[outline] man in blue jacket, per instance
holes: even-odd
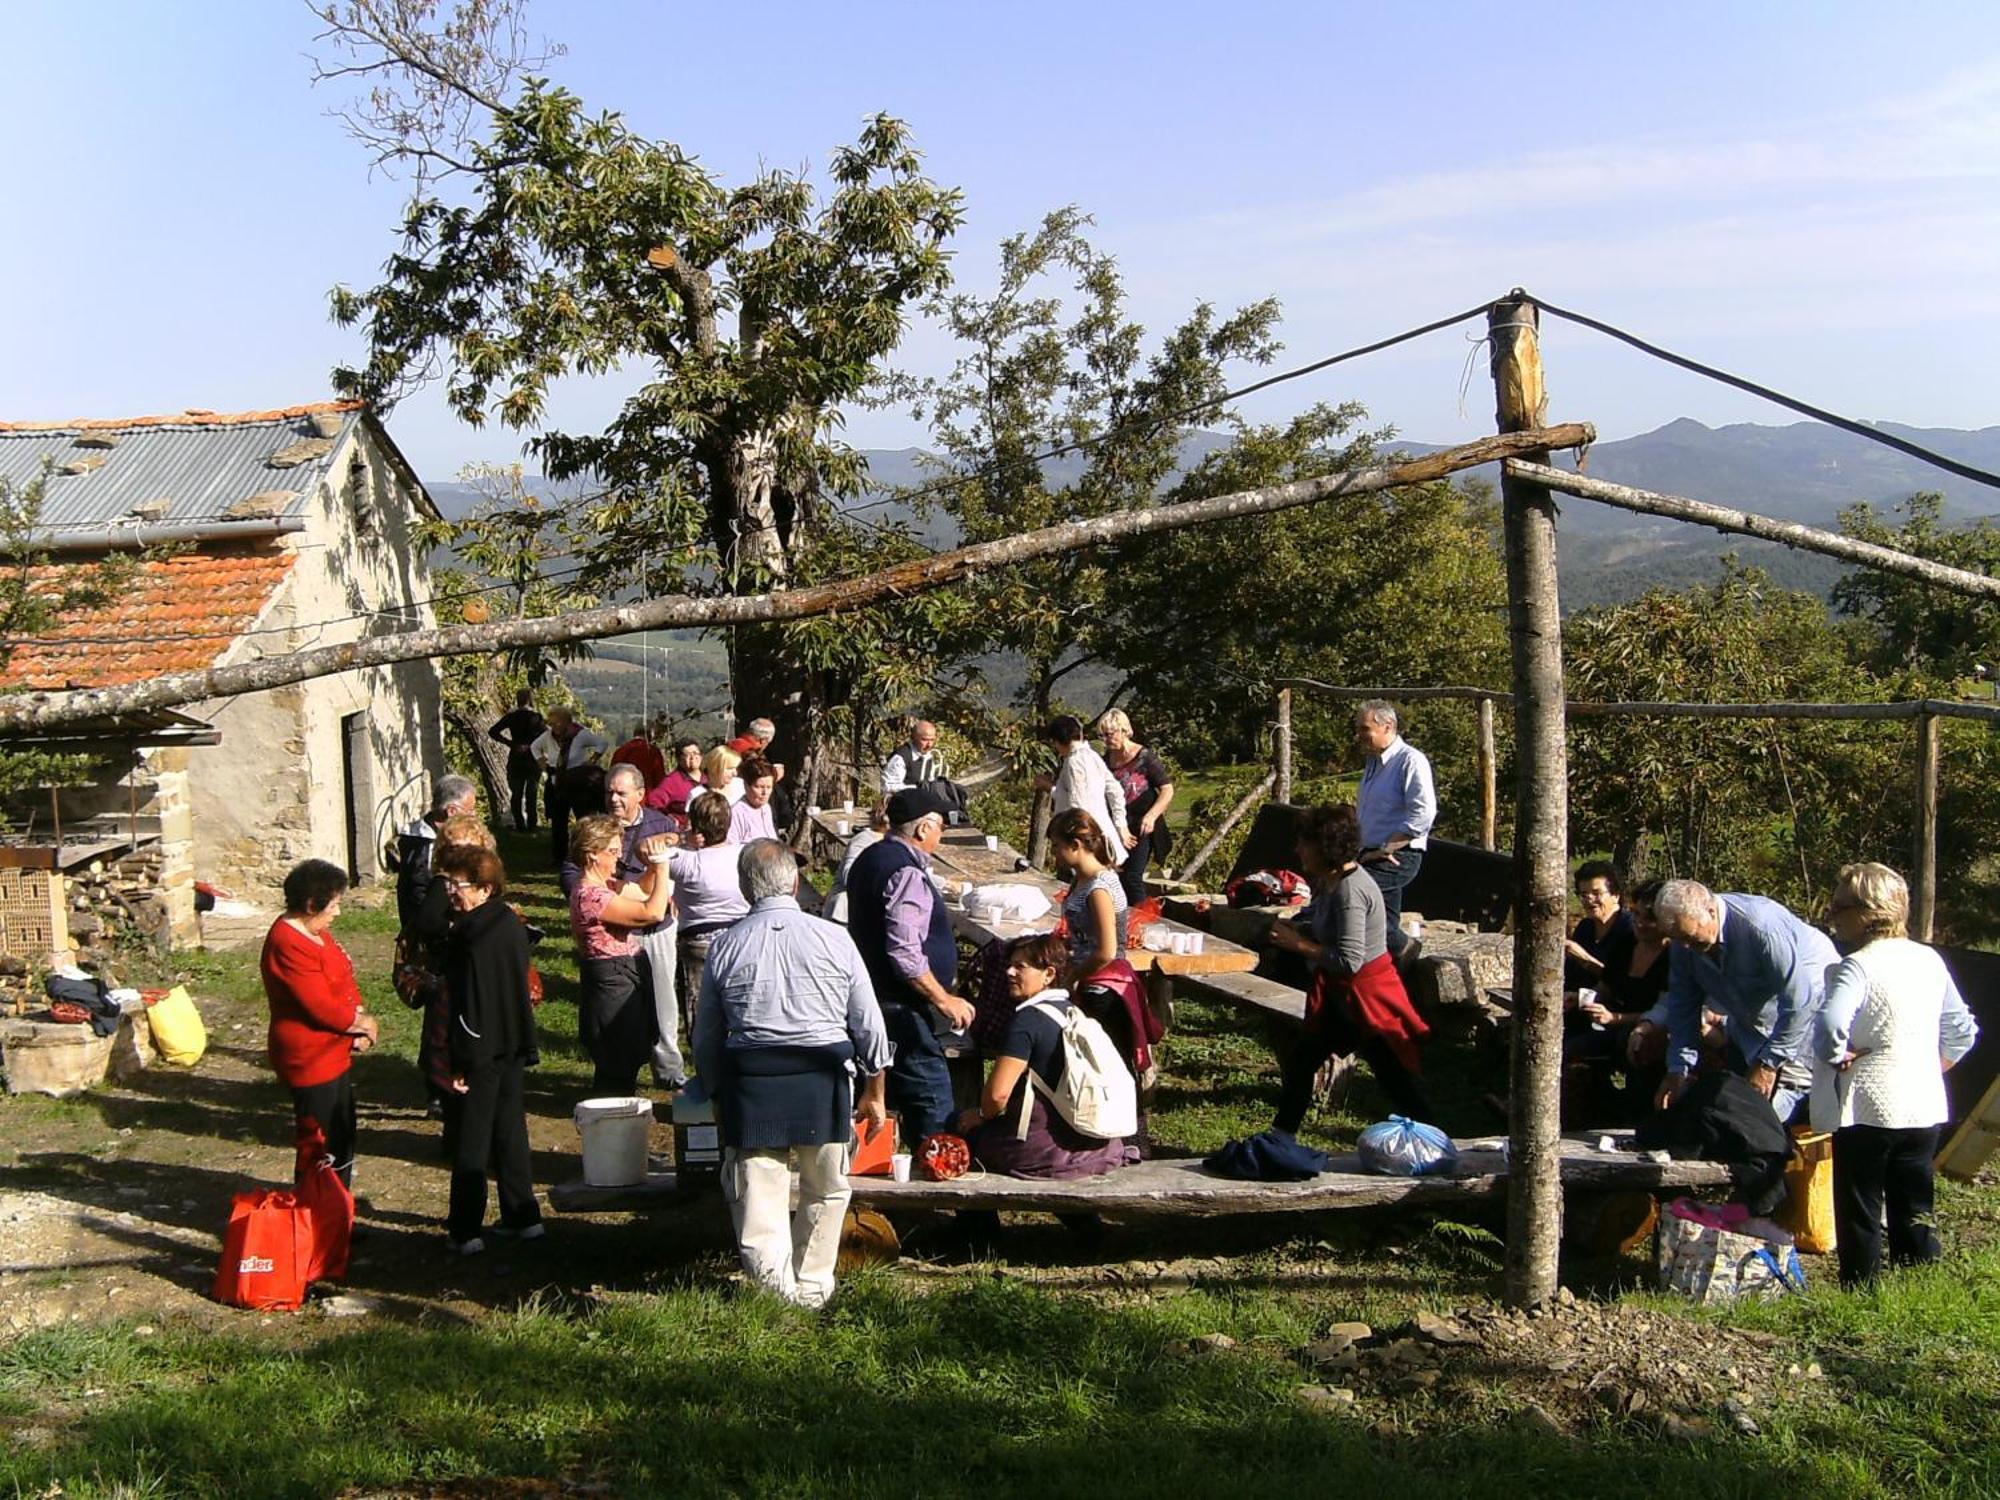
[[[1714,892],[1693,880],[1670,880],[1662,886],[1654,903],[1655,918],[1672,943],[1666,1009],[1670,1070],[1658,1101],[1663,1109],[1675,1100],[1698,1064],[1703,1008],[1726,1017],[1730,1067],[1769,1100],[1781,1122],[1788,1122],[1809,1094],[1811,1078],[1810,1046],[1816,1017],[1823,1004],[1826,974],[1840,957],[1829,937],[1779,904],[1761,896]]]
[[[888,801],[889,834],[859,856],[847,876],[848,928],[871,977],[895,1053],[887,1084],[888,1106],[899,1112],[903,1134],[912,1144],[948,1127],[956,1114],[948,1068],[932,1019],[934,1013],[948,1026],[963,1028],[973,1023],[974,1007],[951,992],[957,976],[957,940],[931,871],[931,857],[941,842],[947,807],[928,787],[912,787],[895,793]]]

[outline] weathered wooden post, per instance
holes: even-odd
[[[1917,797],[1911,887],[1910,935],[1918,941],[1927,943],[1933,940],[1937,886],[1937,821],[1939,770],[1938,715],[1921,711],[1916,718],[1916,787]]]
[[[1477,699],[1477,760],[1481,801],[1481,846],[1490,851],[1497,847],[1497,764],[1494,703],[1490,697],[1482,696]]]
[[[1275,800],[1280,804],[1289,804],[1292,799],[1293,760],[1292,717],[1292,688],[1280,688],[1277,698],[1274,744]]]
[[[1502,491],[1518,772],[1515,838],[1515,940],[1509,1129],[1510,1158],[1504,1291],[1509,1304],[1527,1308],[1548,1302],[1556,1293],[1562,1217],[1559,1104],[1562,1033],[1562,964],[1567,910],[1566,731],[1553,499],[1547,489],[1503,474]],[[1535,304],[1519,288],[1488,312],[1499,430],[1518,431],[1539,425],[1547,408]]]

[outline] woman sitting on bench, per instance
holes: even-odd
[[[1021,1178],[1071,1179],[1098,1175],[1137,1160],[1138,1151],[1123,1140],[1096,1140],[1073,1129],[1032,1086],[1029,1071],[1049,1090],[1060,1088],[1066,1066],[1062,1018],[1072,1007],[1067,991],[1059,987],[1069,971],[1065,941],[1051,932],[1017,938],[1008,948],[1007,977],[1015,1011],[1002,1039],[978,1105],[963,1112],[959,1124],[975,1159],[988,1170]],[[1024,1106],[1028,1111],[1028,1130],[1023,1138],[1018,1126]]]
[[[1306,809],[1300,824],[1296,850],[1315,895],[1303,923],[1279,922],[1270,931],[1273,945],[1304,958],[1312,974],[1303,1028],[1281,1061],[1282,1093],[1274,1127],[1294,1135],[1309,1111],[1316,1072],[1332,1056],[1357,1053],[1367,1061],[1396,1113],[1418,1120],[1431,1121],[1430,1107],[1418,1080],[1417,1040],[1429,1032],[1410,1001],[1386,945],[1386,911],[1378,885],[1358,864],[1362,837],[1355,807],[1346,804]]]

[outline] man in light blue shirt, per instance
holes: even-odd
[[[1417,876],[1437,809],[1432,770],[1426,756],[1399,737],[1397,709],[1385,700],[1364,701],[1355,715],[1355,740],[1364,762],[1357,802],[1363,845],[1360,862],[1382,891],[1386,911],[1388,949],[1400,964],[1416,955],[1400,925],[1403,891]]]
[[[1826,973],[1840,958],[1830,938],[1776,902],[1752,894],[1714,893],[1695,880],[1672,880],[1663,885],[1655,902],[1655,918],[1672,943],[1666,1006],[1669,1047],[1669,1076],[1661,1090],[1660,1107],[1670,1106],[1698,1064],[1703,1006],[1725,1015],[1731,1066],[1770,1101],[1780,1120],[1788,1123],[1808,1095],[1811,1083],[1811,1045],[1816,1018],[1824,1002]]]
[[[779,841],[759,839],[743,847],[737,866],[749,913],[712,940],[701,984],[693,1037],[701,1075],[718,1101],[725,1150],[722,1174],[745,1272],[761,1285],[800,1305],[821,1306],[832,1293],[841,1227],[850,1195],[845,1167],[855,1119],[884,1120],[883,1086],[892,1053],[875,991],[855,945],[844,929],[802,911],[796,898],[798,875],[796,856]],[[791,1172],[798,1171],[798,1209],[790,1211]],[[856,1107],[855,1076],[866,1078]]]

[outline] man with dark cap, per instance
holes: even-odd
[[[946,802],[927,787],[910,787],[888,800],[889,834],[858,857],[847,878],[849,932],[861,954],[877,994],[895,1055],[887,1079],[887,1104],[900,1114],[903,1136],[913,1144],[949,1126],[955,1112],[949,1071],[931,1016],[935,1011],[950,1028],[967,1028],[974,1018],[974,1007],[950,992],[957,973],[957,943],[931,870],[931,856],[942,842]]]

